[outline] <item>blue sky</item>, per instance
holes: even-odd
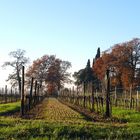
[[[91,62],[96,53],[97,48],[100,47],[102,52],[111,46],[117,43],[130,40],[136,37],[140,37],[140,20],[139,16],[140,12],[140,0],[74,0],[10,0],[1,0],[0,3],[0,62],[1,64],[8,59],[8,53],[18,48],[26,50],[27,54],[26,55],[30,57],[31,61],[45,54],[54,54],[61,59],[70,61],[72,64],[71,72],[76,71],[86,66],[87,59],[91,59]],[[1,79],[0,83],[3,83],[3,81],[8,75],[8,70],[3,70],[0,67],[0,73]]]

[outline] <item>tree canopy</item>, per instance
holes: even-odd
[[[64,83],[67,83],[71,81],[69,78],[70,74],[67,70],[71,67],[71,63],[67,61],[64,61],[60,59],[53,55],[45,55],[40,58],[36,59],[38,60],[33,61],[33,63],[28,69],[26,75],[28,77],[32,77],[40,82],[41,86],[44,83],[46,85],[47,89],[47,91],[51,93],[56,91],[60,90],[61,87],[63,87]]]
[[[9,74],[9,76],[7,80],[8,81],[10,81],[12,85],[13,86],[14,86],[18,84],[19,89],[19,93],[21,93],[21,79],[20,72],[22,68],[22,66],[27,64],[29,60],[29,58],[25,57],[25,55],[26,51],[24,50],[18,49],[15,51],[13,51],[9,53],[9,55],[13,60],[5,62],[3,65],[3,67],[5,67],[9,66],[13,68],[13,73]]]
[[[94,66],[94,70],[99,79],[102,80],[104,79],[106,69],[109,67],[112,67],[114,71],[113,72],[111,76],[112,82],[111,81],[112,86],[122,86],[126,89],[130,87],[130,85],[133,86],[135,86],[139,84],[140,82],[138,75],[139,75],[140,55],[140,39],[136,38],[127,42],[116,44],[109,50],[104,52],[100,58],[96,61],[95,62]]]
[[[74,73],[73,76],[76,80],[75,83],[77,85],[81,85],[83,83],[89,84],[88,83],[93,81],[94,79],[94,74],[92,69],[90,65],[90,60],[88,59],[86,67],[84,69],[80,69],[79,71]]]

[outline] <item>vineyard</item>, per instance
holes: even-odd
[[[131,86],[128,91],[121,89],[122,90],[115,88],[111,90],[110,84],[107,84],[107,90],[94,90],[92,82],[86,87],[85,85],[75,88],[70,89],[66,88],[62,88],[57,94],[49,94],[43,89],[44,87],[40,85],[38,81],[31,78],[29,83],[25,85],[25,79],[24,66],[22,66],[22,71],[21,94],[18,94],[17,89],[8,89],[7,86],[1,89],[0,119],[0,139],[14,139],[18,140],[32,139],[30,140],[43,139],[45,140],[50,139],[102,139],[124,139],[128,138],[133,139],[139,139],[140,137],[139,125],[140,121],[140,115],[139,108],[140,110],[139,95],[139,88],[132,89]],[[107,112],[109,108],[109,117]],[[109,99],[109,102],[106,100]]]
[[[68,61],[64,61],[58,58],[54,55],[45,55],[35,60],[29,67],[25,67],[23,64],[27,64],[28,58],[24,57],[24,51],[20,49],[9,54],[16,59],[11,62],[5,62],[4,66],[10,66],[14,67],[14,73],[9,75],[10,85],[0,88],[0,139],[3,140],[36,140],[45,139],[43,140],[52,139],[74,139],[78,140],[107,139],[140,139],[140,96],[139,77],[138,73],[139,69],[136,67],[135,71],[129,71],[128,75],[123,71],[124,65],[123,61],[128,59],[117,60],[112,48],[112,54],[104,54],[100,57],[100,49],[99,47],[91,68],[90,64],[90,60],[88,60],[86,67],[73,74],[74,81],[70,79],[71,75],[67,70],[71,67],[71,63]],[[139,40],[135,39],[131,41],[135,44]],[[115,59],[106,61],[105,60],[113,57]],[[64,86],[66,82],[69,86]],[[110,61],[110,65],[108,65],[108,61]],[[130,46],[127,44],[126,48]],[[119,67],[123,66],[123,68]]]
[[[85,81],[77,84],[71,88],[63,87],[61,84],[59,77],[69,80],[68,78],[69,74],[66,71],[70,64],[68,62],[55,60],[54,56],[49,57],[44,55],[40,60],[34,61],[34,64],[26,71],[23,65],[20,70],[21,77],[19,77],[19,84],[18,88],[10,87],[6,86],[0,89],[0,139],[5,140],[10,140],[14,139],[19,140],[36,140],[45,139],[43,140],[52,139],[90,139],[88,140],[97,139],[140,139],[140,111],[139,88],[138,86],[131,86],[126,88],[122,88],[112,85],[111,76],[110,70],[106,69],[106,77],[105,82],[97,80],[94,80],[86,82]],[[57,67],[61,63],[63,62],[62,66],[62,71],[57,71]],[[77,80],[79,78],[76,72]],[[89,79],[93,76],[90,74]],[[90,71],[92,69],[89,67]],[[43,78],[46,76],[46,79]]]
[[[92,120],[87,117],[82,115],[76,111],[75,111],[69,107],[67,105],[63,104],[56,99],[57,98],[45,98],[42,102],[42,103],[37,105],[36,107],[26,114],[28,117],[27,116],[23,119],[21,119],[17,112],[18,112],[20,108],[19,107],[19,103],[15,103],[5,104],[0,106],[1,107],[0,114],[4,114],[6,115],[1,115],[0,120],[1,127],[0,130],[1,136],[0,134],[0,139],[45,139],[43,140],[50,139],[115,139],[125,139],[128,137],[131,139],[139,139],[139,131],[140,113],[130,110],[126,110],[118,108],[114,108],[113,111],[114,117],[119,118],[117,119],[122,121],[121,122],[105,121],[106,120],[98,121]],[[7,114],[12,111],[15,111],[16,113],[11,114]]]
[[[16,102],[20,100],[20,95],[18,93],[17,89],[11,89],[13,88],[9,89],[7,88],[7,84],[5,87],[6,88],[1,88],[0,91],[0,104],[5,103]]]
[[[140,18],[137,17],[140,13],[140,0],[130,0],[126,1],[120,0],[87,0],[4,0],[0,0],[0,93],[0,140],[140,140]]]
[[[78,89],[66,89],[62,90],[60,94],[59,95],[60,100],[64,101],[77,106],[85,108],[93,112],[93,111],[99,113],[103,115],[105,115],[106,109],[106,91],[101,90],[97,91],[91,91],[92,87],[89,87],[89,89],[85,90],[82,88]],[[110,106],[110,111],[112,107],[117,107],[128,110],[134,110],[139,112],[140,110],[140,106],[139,93],[140,95],[139,87],[136,87],[136,88],[132,90],[130,86],[129,90],[120,89],[115,88],[110,90],[109,94],[110,94],[109,104]]]

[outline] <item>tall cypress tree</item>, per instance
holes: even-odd
[[[93,81],[94,77],[93,75],[93,71],[90,65],[90,60],[88,58],[87,64],[85,70],[86,73],[85,80],[86,83]]]
[[[94,85],[95,89],[99,90],[100,88],[100,83],[101,83],[97,76],[95,74],[95,78]],[[93,58],[93,66],[92,67],[94,72],[94,64],[97,59],[100,58],[100,54],[101,56],[100,52],[100,48],[97,49],[97,54],[96,55],[94,60]]]
[[[93,57],[92,68],[94,72],[94,68],[95,60]]]
[[[96,53],[95,59],[96,61],[99,57],[100,59],[100,48],[97,49],[97,55]]]

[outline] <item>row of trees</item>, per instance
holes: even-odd
[[[73,74],[74,78],[76,79],[75,84],[77,85],[81,85],[84,83],[85,87],[88,83],[92,83],[95,89],[99,89],[104,87],[104,81],[107,69],[111,69],[111,75],[110,73],[111,81],[111,86],[115,86],[127,89],[131,86],[134,87],[139,85],[140,83],[140,66],[139,68],[140,62],[140,40],[139,38],[135,38],[130,41],[122,43],[116,44],[108,50],[104,51],[101,56],[100,49],[101,48],[98,48],[97,53],[94,59],[93,60],[92,65],[91,67],[90,60],[88,60],[86,67]],[[26,82],[29,83],[32,77],[39,82],[41,86],[45,86],[48,92],[51,93],[57,91],[59,91],[61,87],[63,87],[64,83],[71,82],[70,78],[69,80],[70,73],[66,71],[71,67],[71,63],[67,61],[64,61],[60,59],[53,55],[45,55],[33,61],[32,65],[27,68],[26,75]],[[9,54],[13,59],[14,57],[13,61],[7,62],[5,62],[3,66],[12,66],[14,69],[13,73],[10,74],[8,78],[13,86],[18,85],[19,89],[19,93],[21,93],[21,78],[20,73],[22,66],[22,65],[26,65],[29,61],[29,58],[25,57],[25,51],[23,50],[17,49],[19,50],[14,51]]]
[[[40,86],[44,86],[44,90],[45,88],[48,93],[54,93],[60,90],[61,87],[63,87],[64,83],[69,82],[71,82],[70,78],[69,80],[70,73],[66,71],[71,67],[71,63],[67,61],[64,61],[60,59],[53,55],[45,55],[35,60],[34,60],[32,64],[27,68],[25,80],[26,81],[26,85],[30,85],[32,77],[35,81],[36,80],[39,82]],[[25,57],[25,50],[18,49],[18,50],[10,52],[9,55],[12,57],[12,61],[6,62],[4,63],[3,67],[9,66],[13,67],[13,73],[9,74],[7,81],[10,81],[12,86],[18,86],[19,88],[19,93],[21,93],[21,71],[23,64],[24,66],[29,62],[29,58]]]
[[[93,58],[92,67],[90,63],[90,59],[88,59],[87,64],[85,68],[81,69],[77,72],[74,73],[73,76],[74,77],[76,81],[75,82],[76,85],[79,86],[84,84],[85,88],[87,87],[89,83],[93,83],[91,84],[95,87],[93,88],[96,89],[94,88],[99,89],[100,85],[100,81],[98,77],[94,71],[94,66],[96,62],[96,59],[97,61],[100,57],[100,48],[98,48],[97,51],[97,53],[94,59]]]
[[[111,86],[113,87],[117,87],[121,88],[128,89],[131,87],[129,86],[135,87],[139,85],[140,85],[140,40],[139,38],[135,38],[127,42],[116,44],[109,49],[101,53],[100,52],[100,48],[98,48],[97,53],[94,59],[93,58],[92,66],[90,66],[90,60],[88,60],[86,67],[73,74],[75,75],[73,75],[76,80],[75,84],[77,85],[81,85],[83,83],[87,84],[90,82],[92,82],[94,86],[95,89],[105,88],[105,82],[106,70],[108,69],[110,70]]]
[[[112,47],[108,50],[104,52],[103,53],[101,57],[97,59],[93,67],[93,69],[95,73],[100,81],[104,81],[104,80],[106,69],[110,69],[111,75],[110,73],[111,81],[111,86],[115,86],[120,87],[125,89],[129,89],[130,86],[135,87],[139,85],[140,83],[140,43],[140,39],[136,38],[132,40],[127,42],[117,44]]]
[[[42,84],[47,87],[46,88],[48,93],[53,93],[60,90],[64,85],[64,83],[67,83],[71,81],[69,78],[70,74],[70,73],[66,71],[71,67],[71,63],[67,61],[63,61],[55,56],[53,55],[45,55],[40,58],[32,62],[34,63],[29,67],[27,71],[26,76],[30,78],[31,77],[33,77],[39,81],[41,86],[42,86]]]

